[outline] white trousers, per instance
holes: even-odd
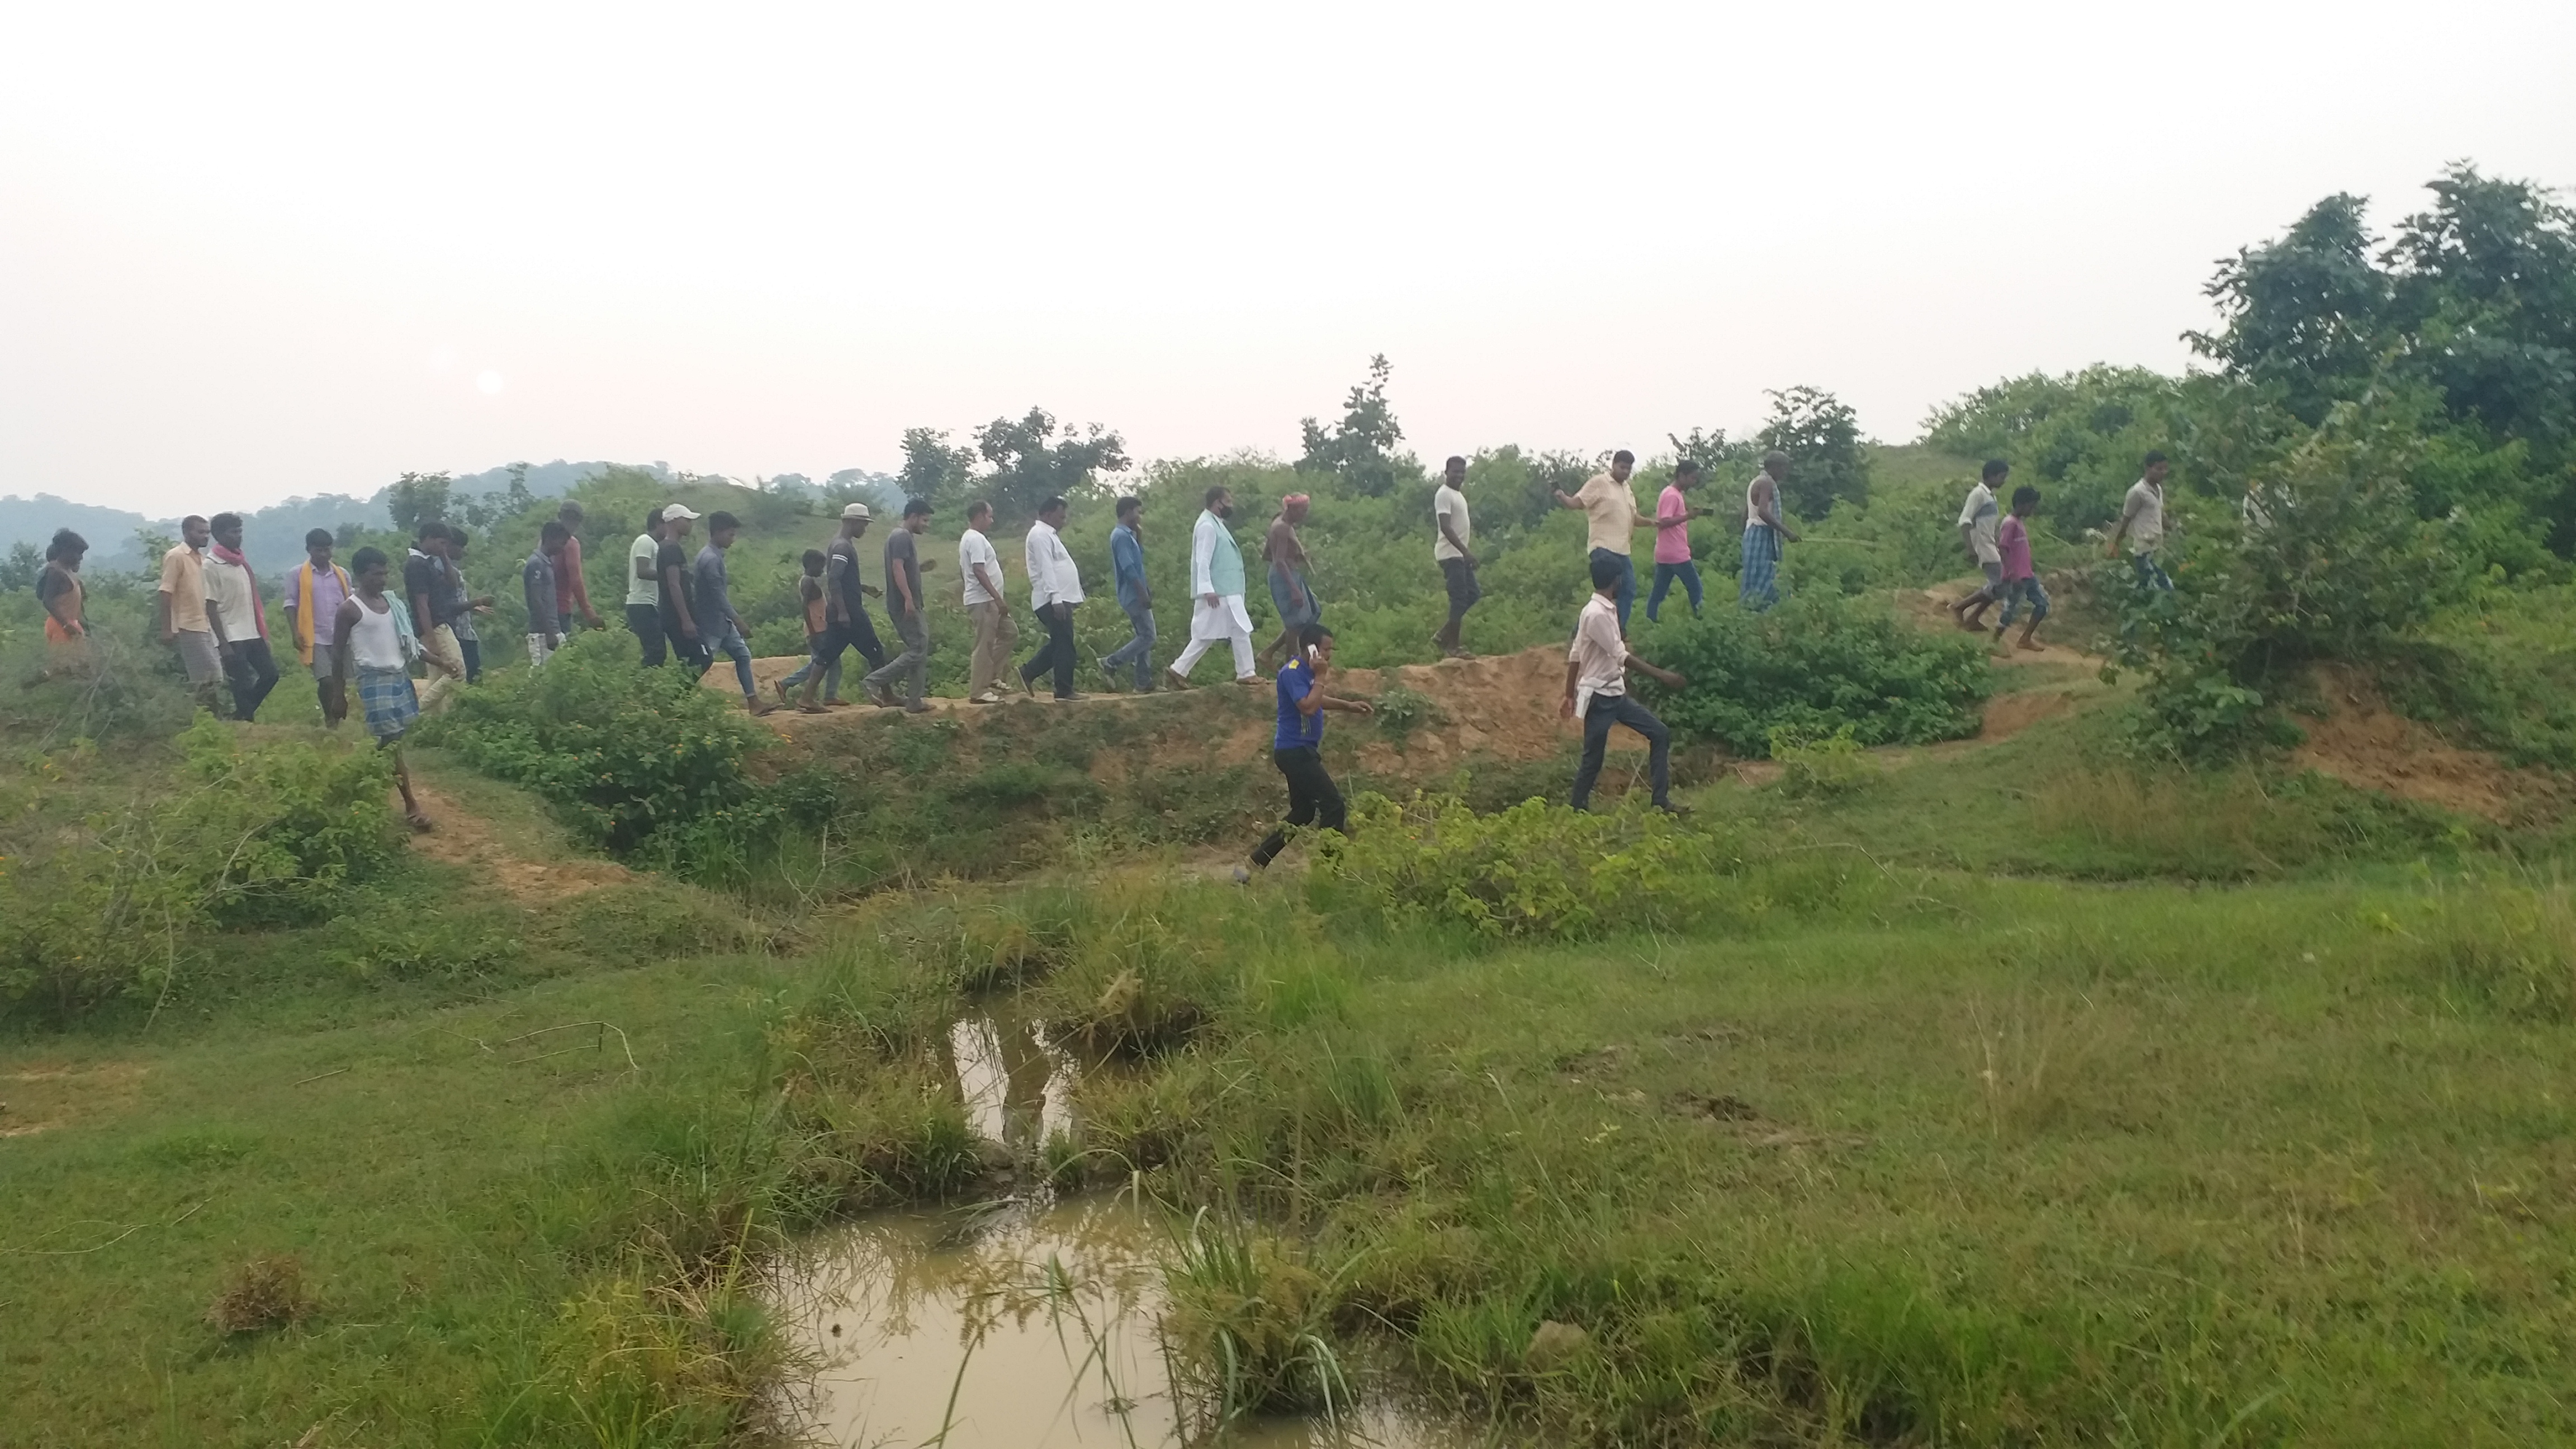
[[[1256,671],[1254,647],[1248,630],[1230,629],[1223,639],[1231,646],[1235,677],[1239,679],[1254,675]],[[1217,638],[1194,636],[1169,669],[1183,678],[1189,677],[1196,663],[1218,642]]]

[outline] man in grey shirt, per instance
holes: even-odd
[[[864,678],[861,689],[872,702],[883,708],[898,707],[893,687],[901,680],[908,691],[900,706],[911,714],[930,712],[924,696],[929,645],[920,572],[931,565],[918,559],[917,538],[926,529],[932,509],[928,499],[914,497],[905,502],[899,527],[890,534],[884,549],[885,590],[890,616],[904,649],[895,658]]]
[[[751,666],[751,655],[740,619],[730,601],[725,556],[739,534],[739,520],[728,512],[718,510],[708,516],[708,540],[692,562],[690,591],[694,596],[694,620],[706,649],[730,655],[748,711],[756,716],[771,713],[777,706],[759,698]]]

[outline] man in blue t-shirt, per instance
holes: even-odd
[[[1290,828],[1319,824],[1324,829],[1340,832],[1346,827],[1345,803],[1319,758],[1325,710],[1370,714],[1374,707],[1367,701],[1330,696],[1321,688],[1333,654],[1333,634],[1320,624],[1307,624],[1300,630],[1296,649],[1276,676],[1277,722],[1273,757],[1289,788],[1290,808],[1284,824],[1269,835],[1251,854],[1252,868],[1263,868],[1285,848]],[[1239,883],[1250,880],[1250,871],[1238,866],[1234,876]]]
[[[1141,500],[1133,495],[1119,497],[1114,505],[1118,522],[1110,536],[1112,562],[1118,600],[1131,625],[1131,640],[1097,661],[1114,689],[1119,686],[1119,669],[1130,668],[1135,693],[1154,691],[1151,657],[1157,634],[1141,544]]]

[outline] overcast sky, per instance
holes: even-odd
[[[1409,445],[1428,457],[1495,444],[1654,451],[1668,432],[1756,422],[1764,388],[1807,382],[1841,393],[1875,436],[1911,438],[1929,405],[2004,375],[2106,360],[2180,369],[2212,262],[2339,189],[2371,194],[2383,224],[2421,205],[2420,183],[2453,157],[2556,185],[2576,184],[2576,4],[1820,4],[776,5],[116,5],[0,6],[0,493],[46,491],[164,514],[379,487],[403,469],[476,469],[518,458],[622,458],[741,476],[894,465],[905,426],[960,428],[1032,405],[1121,429],[1140,458],[1295,446],[1300,415],[1327,414],[1382,350]]]

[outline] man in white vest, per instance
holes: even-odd
[[[1190,643],[1166,671],[1166,678],[1175,688],[1188,688],[1188,675],[1201,657],[1218,641],[1230,643],[1237,684],[1263,683],[1256,671],[1250,621],[1245,604],[1245,572],[1239,549],[1226,523],[1232,512],[1231,492],[1221,485],[1209,489],[1193,532],[1191,570],[1193,605]]]

